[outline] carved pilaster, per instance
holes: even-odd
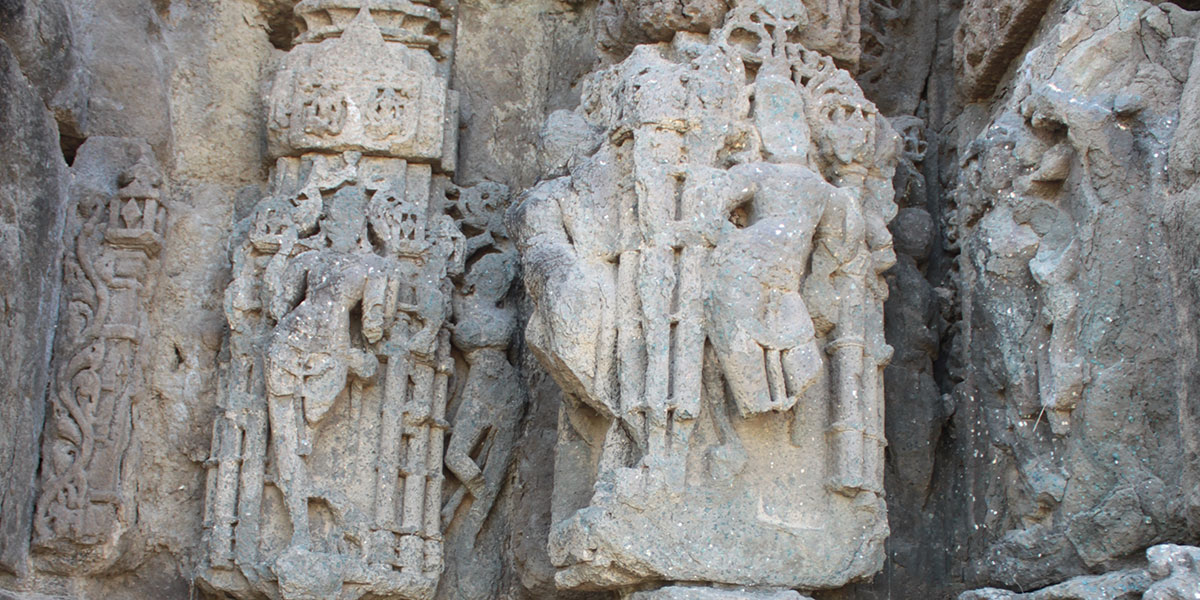
[[[147,144],[117,140],[113,157],[131,159],[119,174],[105,173],[110,181],[89,181],[93,173],[80,173],[85,184],[75,185],[76,200],[68,230],[77,234],[65,260],[65,284],[55,364],[56,374],[50,393],[44,440],[41,488],[35,511],[32,546],[35,558],[44,570],[64,574],[87,574],[109,567],[121,556],[123,535],[135,524],[131,479],[134,457],[127,453],[131,443],[133,407],[148,395],[146,376],[146,319],[156,283],[167,215],[160,193],[162,178]]]

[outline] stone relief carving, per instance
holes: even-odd
[[[726,0],[602,0],[597,7],[597,38],[599,49],[615,62],[623,59],[639,44],[670,41],[677,32],[706,34],[721,28],[730,10],[736,8],[737,3]],[[829,55],[842,67],[853,69],[858,65],[860,54],[860,3],[856,0],[798,2],[794,8],[782,3],[772,3],[772,11],[789,12],[801,24],[791,30],[792,42],[797,41],[807,49]],[[731,32],[737,38],[737,29]]]
[[[986,98],[992,94],[1014,58],[1018,57],[1050,5],[1049,0],[971,0],[965,4],[960,13],[960,21],[954,36],[957,83],[961,95],[968,101]]]
[[[457,95],[448,89],[450,54],[444,36],[427,34],[430,29],[440,32],[452,26],[452,15],[443,7],[390,0],[383,2],[348,2],[344,0],[316,0],[301,2],[295,10],[308,25],[281,69],[276,73],[268,101],[270,108],[268,127],[271,154],[281,156],[316,150],[330,152],[352,151],[401,157],[427,162],[453,161],[457,116]],[[348,28],[350,17],[369,5],[375,28]],[[441,166],[451,172],[452,164]]]
[[[145,369],[147,364],[145,319],[155,290],[167,213],[160,189],[163,180],[152,152],[144,142],[131,141],[121,144],[130,163],[111,181],[93,181],[75,186],[77,197],[67,230],[77,234],[65,260],[65,287],[55,379],[49,394],[40,488],[33,521],[32,549],[41,569],[62,574],[87,574],[110,566],[120,557],[122,537],[136,521],[130,478],[137,457],[128,455],[134,423],[133,407],[148,397]]]
[[[972,370],[957,392],[962,421],[977,419],[987,432],[977,468],[1012,471],[1021,483],[998,495],[999,484],[979,475],[974,486],[976,496],[988,499],[986,517],[980,517],[972,561],[980,582],[1029,589],[1062,581],[1066,575],[1094,572],[1110,561],[1174,537],[1185,520],[1180,493],[1176,492],[1175,443],[1144,445],[1139,440],[1160,438],[1157,401],[1173,407],[1179,384],[1172,382],[1175,332],[1162,333],[1153,317],[1173,302],[1165,268],[1170,259],[1161,237],[1160,198],[1167,198],[1167,146],[1176,122],[1183,70],[1178,61],[1195,29],[1176,6],[1130,1],[1114,5],[1091,2],[1070,8],[1046,35],[1046,40],[1022,59],[1007,95],[961,155],[958,189],[948,215],[960,248],[958,281],[963,313],[959,359]],[[1094,480],[1088,458],[1100,456],[1106,468],[1129,468],[1121,478]],[[1113,49],[1144,44],[1147,49],[1136,61]],[[1138,290],[1134,295],[1115,292],[1124,285]],[[1126,345],[1124,339],[1152,340]]]
[[[205,519],[209,555],[200,577],[206,586],[241,597],[348,598],[386,595],[417,599],[432,598],[446,564],[447,525],[455,543],[469,547],[492,506],[506,470],[524,400],[505,352],[515,326],[514,309],[503,302],[515,273],[515,259],[500,219],[509,194],[503,185],[488,183],[464,189],[448,181],[454,139],[443,131],[454,118],[453,93],[446,90],[448,52],[433,39],[410,34],[406,10],[434,18],[435,7],[375,3],[305,1],[296,10],[309,24],[271,89],[273,148],[279,153],[269,194],[238,227],[233,244],[233,279],[226,293],[226,315],[232,330],[225,396],[214,426]],[[443,466],[458,479],[447,482]]]
[[[466,240],[466,254],[478,257],[467,269],[451,300],[455,322],[452,340],[469,367],[455,416],[455,427],[448,441],[445,460],[446,466],[463,484],[452,496],[443,509],[444,522],[449,522],[460,507],[467,511],[462,523],[465,538],[472,539],[477,535],[499,492],[510,461],[524,402],[516,371],[507,356],[507,348],[517,326],[516,307],[504,302],[516,274],[517,260],[513,246],[506,238],[502,219],[508,193],[504,186],[485,183],[460,192],[456,205],[462,225],[480,232]],[[468,509],[463,503],[464,497],[472,499]]]
[[[894,131],[830,57],[808,49],[793,35],[813,18],[803,5],[740,2],[710,35],[679,32],[670,44],[638,46],[627,59],[586,78],[579,118],[554,120],[604,132],[596,149],[584,131],[575,157],[553,161],[568,166],[568,174],[536,185],[508,212],[533,307],[526,335],[531,348],[568,395],[560,419],[550,550],[560,588],[612,588],[664,579],[809,588],[834,586],[877,570],[887,529],[882,500],[882,370],[892,355],[882,332],[883,272],[896,261],[886,223],[896,214],[891,181],[900,144]],[[718,537],[723,552],[710,551]]]

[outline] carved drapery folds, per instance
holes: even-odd
[[[560,588],[611,588],[662,580],[808,588],[834,587],[879,569],[887,526],[882,494],[882,370],[892,354],[882,334],[883,272],[896,261],[886,224],[896,212],[891,181],[899,148],[897,135],[834,60],[795,41],[813,17],[802,5],[750,1],[737,4],[710,35],[678,32],[671,43],[638,46],[625,61],[588,76],[576,118],[554,120],[601,132],[600,145],[581,143],[568,175],[541,183],[524,194],[509,214],[533,308],[526,336],[531,348],[568,394],[560,418],[550,550]]]
[[[123,537],[136,521],[131,476],[136,451],[128,455],[133,427],[133,407],[147,398],[146,363],[146,318],[154,292],[167,215],[160,193],[162,178],[150,148],[144,142],[110,139],[95,142],[113,148],[110,169],[90,169],[90,160],[84,158],[73,193],[76,197],[67,230],[76,235],[65,259],[65,282],[54,380],[49,393],[40,489],[34,516],[32,546],[36,561],[43,570],[63,574],[89,574],[110,566],[121,556]]]
[[[205,585],[240,597],[323,598],[393,597],[432,598],[446,561],[444,522],[454,531],[478,531],[499,489],[523,402],[505,353],[515,318],[503,301],[514,275],[515,258],[500,221],[508,190],[494,183],[463,189],[448,181],[455,153],[456,95],[448,89],[453,7],[396,1],[304,0],[295,9],[306,24],[270,91],[269,141],[277,159],[269,194],[237,228],[232,246],[233,278],[225,296],[231,350],[220,414],[214,425],[205,517],[208,556],[200,577]],[[455,478],[446,481],[443,464]]]

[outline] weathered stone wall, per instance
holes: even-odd
[[[659,1],[619,0],[406,3],[402,0],[0,0],[0,465],[0,597],[31,598],[647,598],[1187,598],[1198,585],[1195,545],[1200,539],[1200,249],[1200,15],[1189,2],[1066,0]],[[423,202],[426,237],[402,244],[411,201]],[[349,25],[365,6],[375,28]]]

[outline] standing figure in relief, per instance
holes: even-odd
[[[456,426],[451,435],[445,458],[446,467],[463,483],[443,509],[443,522],[449,522],[469,492],[472,501],[462,526],[469,532],[471,539],[478,533],[501,488],[515,441],[523,402],[517,371],[508,361],[506,348],[516,328],[517,315],[515,308],[499,304],[507,294],[516,270],[516,258],[512,252],[485,254],[474,263],[464,278],[463,294],[455,294],[453,305],[457,319],[452,338],[456,346],[463,351],[468,365],[467,378],[462,391],[462,402],[455,415]]]
[[[348,373],[364,379],[373,377],[378,365],[375,355],[353,348],[350,332],[350,310],[362,300],[369,273],[358,257],[317,255],[297,256],[296,263],[311,263],[306,270],[308,282],[304,300],[279,322],[265,357],[266,385],[270,427],[279,474],[278,482],[284,494],[293,532],[291,546],[305,548],[309,542],[308,501],[318,492],[310,488],[304,459],[311,451],[312,429],[344,393]]]
[[[733,175],[756,183],[756,191],[747,208],[750,225],[729,232],[714,251],[710,262],[706,310],[710,339],[721,363],[734,402],[743,418],[770,411],[789,411],[800,395],[817,379],[823,364],[810,315],[800,291],[805,268],[812,250],[813,237],[829,205],[852,202],[848,195],[803,166],[754,163],[731,168]]]

